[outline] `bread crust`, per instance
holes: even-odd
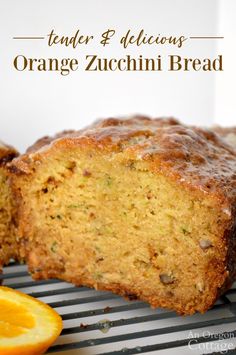
[[[229,127],[213,126],[211,129],[221,137],[224,141],[232,146],[236,149],[236,127]]]
[[[1,141],[0,142],[0,166],[2,167],[6,166],[6,164],[19,155],[16,149],[13,147],[9,145],[7,145]]]
[[[214,287],[206,303],[201,310],[203,312],[212,306],[217,297],[231,286],[236,277],[236,165],[236,150],[224,141],[221,136],[210,130],[196,127],[190,127],[181,123],[173,118],[162,118],[152,119],[142,116],[138,116],[127,119],[119,119],[111,118],[97,121],[83,130],[62,132],[54,137],[45,137],[41,139],[28,149],[27,153],[14,160],[9,166],[12,187],[18,206],[20,224],[19,229],[21,233],[30,228],[28,221],[24,218],[21,191],[21,183],[25,178],[30,179],[35,173],[40,165],[55,152],[70,149],[78,146],[85,149],[92,147],[102,152],[106,151],[115,154],[123,151],[129,160],[142,160],[148,163],[150,171],[163,174],[177,183],[200,197],[204,194],[210,196],[221,209],[225,219],[220,227],[224,233],[221,242],[222,256],[215,266],[219,274],[212,282]],[[132,294],[139,298],[146,300],[154,307],[161,305],[144,296],[137,294],[137,290],[125,290],[119,285],[105,285],[77,279],[71,275],[64,275],[63,266],[54,272],[45,269],[34,274],[34,278],[61,277],[78,285],[83,283],[101,289],[107,289],[123,295]],[[173,304],[172,307],[182,314],[192,314],[195,310],[195,304],[187,310],[179,304]],[[206,277],[210,278],[215,276],[208,273]],[[163,302],[161,306],[166,307]]]
[[[121,119],[111,118],[97,121],[83,130],[77,131],[64,131],[52,137],[43,137],[27,150],[26,154],[22,155],[9,166],[9,170],[15,174],[33,174],[35,162],[39,164],[41,157],[50,155],[53,150],[61,150],[78,145],[95,146],[99,149],[109,150],[117,152],[126,150],[128,154],[150,162],[150,166],[153,171],[164,170],[177,181],[191,189],[203,191],[214,196],[225,206],[229,205],[230,210],[225,213],[235,212],[236,192],[236,183],[235,179],[236,167],[235,161],[236,151],[218,135],[211,130],[182,124],[174,118],[161,118],[151,119],[147,117],[138,116],[128,119]]]
[[[6,184],[5,188],[9,189],[8,190],[8,195],[4,202],[4,206],[0,210],[0,214],[6,213],[6,206],[8,206],[8,219],[5,223],[5,231],[3,235],[1,235],[2,243],[0,250],[0,269],[4,265],[8,263],[11,258],[16,258],[18,251],[16,246],[15,223],[14,217],[15,213],[14,209],[15,207],[11,194],[11,190],[8,184],[9,184],[7,176],[8,176],[7,164],[13,160],[13,159],[19,155],[15,148],[11,146],[7,145],[0,141],[0,165],[1,175],[3,175],[5,180],[4,184]]]

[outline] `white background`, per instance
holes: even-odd
[[[138,113],[154,116],[174,116],[187,123],[210,125],[215,122],[227,125],[236,124],[235,106],[236,98],[234,85],[236,81],[235,58],[235,42],[236,30],[235,26],[236,4],[235,0],[107,0],[37,0],[0,0],[0,107],[1,139],[14,145],[22,151],[39,137],[69,128],[77,129],[100,117],[127,115]],[[64,77],[54,72],[18,72],[13,68],[13,58],[19,54],[34,58],[60,57],[83,58],[87,54],[96,54],[106,57],[120,57],[130,54],[137,57],[141,54],[148,57],[156,57],[159,53],[164,57],[170,54],[178,54],[184,57],[213,58],[219,54],[223,55],[224,72],[86,72],[81,69]],[[190,40],[180,49],[170,45],[133,48],[124,51],[116,40],[105,48],[98,45],[100,34],[109,28],[116,28],[118,38],[130,29],[137,34],[143,27],[146,33],[155,35],[216,36],[224,36],[225,40]],[[97,39],[90,46],[73,49],[58,46],[49,48],[46,41],[12,40],[12,36],[47,36],[53,27],[58,34],[72,36],[79,28],[83,34],[93,34]]]

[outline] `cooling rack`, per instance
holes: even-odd
[[[127,301],[120,297],[109,292],[96,291],[85,287],[76,287],[71,284],[57,280],[33,281],[28,273],[25,265],[13,263],[5,267],[1,277],[4,285],[14,288],[40,299],[54,308],[62,316],[64,327],[61,335],[47,353],[57,355],[71,355],[76,354],[81,355],[104,354],[114,355],[139,354],[177,355],[214,354],[236,354],[236,284],[223,296],[219,300],[212,309],[203,315],[197,314],[193,316],[180,317],[174,312],[161,309],[152,310],[147,303],[136,301]]]

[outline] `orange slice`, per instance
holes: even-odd
[[[0,289],[0,355],[38,355],[43,354],[59,335],[62,329],[62,322],[61,318],[51,307],[36,299],[21,292],[2,286]]]

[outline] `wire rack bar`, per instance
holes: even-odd
[[[236,291],[234,287],[221,297],[216,305],[204,315],[197,315],[182,318],[174,312],[163,310],[151,310],[148,304],[140,301],[126,301],[122,298],[109,292],[96,291],[87,287],[77,287],[59,280],[45,280],[33,281],[27,271],[25,266],[11,263],[4,271],[1,277],[3,284],[16,289],[23,289],[28,294],[37,298],[45,298],[47,303],[53,308],[57,308],[64,322],[64,328],[58,341],[49,349],[47,353],[60,353],[88,348],[99,349],[93,353],[98,355],[135,354],[153,352],[158,353],[167,349],[176,349],[177,355],[182,347],[188,346],[190,338],[185,336],[187,331],[208,329],[210,331],[217,329],[218,333],[214,333],[214,337],[208,337],[200,336],[193,338],[196,344],[221,341],[223,336],[236,338],[235,324],[236,320]],[[111,333],[102,333],[104,324],[100,322],[101,318],[109,317],[113,318],[106,321],[106,325]],[[182,334],[182,339],[171,338],[171,341],[166,341],[164,337],[169,334],[175,335]],[[236,354],[236,349],[230,349],[224,354]],[[148,343],[152,339],[157,339],[156,343]],[[128,344],[123,347],[116,344]],[[103,345],[104,351],[99,351]],[[134,342],[139,345],[133,346]],[[216,352],[211,355],[221,353]],[[229,331],[230,326],[233,330]]]

